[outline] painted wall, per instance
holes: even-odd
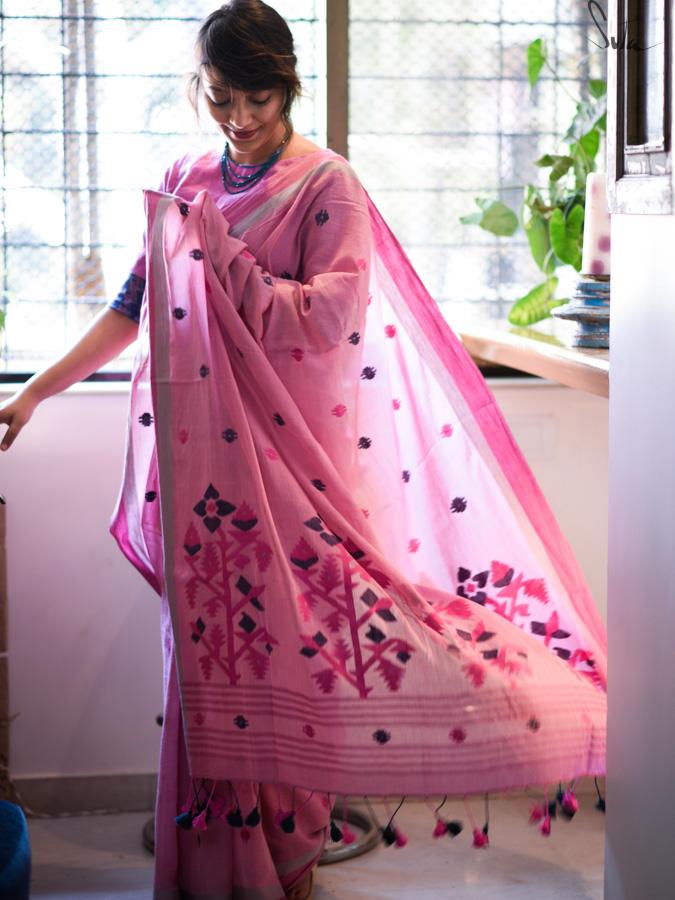
[[[127,402],[125,386],[79,385],[41,405],[11,451],[0,455],[0,490],[7,500],[10,625],[10,711],[19,714],[11,729],[11,771],[14,776],[73,775],[155,772],[160,731],[154,719],[161,711],[161,651],[159,637],[158,598],[122,556],[107,529],[120,481]],[[607,459],[607,401],[543,382],[516,380],[491,383],[506,417],[577,554],[604,616],[606,603]],[[0,387],[0,399],[9,391]]]
[[[675,894],[675,739],[675,581],[672,570],[675,553],[675,418],[672,411],[675,394],[675,277],[673,273],[673,248],[675,244],[675,216],[613,215],[612,220],[612,306],[610,363],[613,393],[610,400],[609,608],[609,690],[606,865],[605,900],[670,900]]]

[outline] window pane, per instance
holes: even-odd
[[[425,283],[450,320],[453,310],[503,318],[510,303],[542,280],[522,231],[510,239],[496,238],[478,227],[461,225],[459,217],[476,211],[475,197],[500,199],[518,212],[526,182],[544,186],[547,174],[533,165],[543,153],[565,152],[559,140],[569,125],[589,77],[603,78],[604,55],[588,41],[594,27],[585,7],[571,0],[504,0],[448,3],[443,0],[350,0],[350,158],[374,200],[398,236]],[[546,67],[534,89],[529,88],[526,54],[529,43],[543,37],[556,79]]]
[[[1,304],[7,314],[2,360],[6,372],[57,357],[98,310],[117,295],[141,247],[144,221],[143,188],[158,188],[170,163],[187,152],[222,151],[223,139],[207,115],[200,126],[186,96],[186,76],[194,66],[193,49],[200,21],[218,5],[210,0],[93,0],[93,14],[83,17],[82,4],[61,0],[3,0],[0,35],[3,47],[4,103],[1,107],[5,175],[0,190],[5,213],[0,230]],[[293,32],[304,94],[293,114],[296,130],[325,145],[325,0],[290,0],[273,4],[286,17]]]

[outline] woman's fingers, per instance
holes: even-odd
[[[0,444],[0,450],[4,451],[10,448],[22,427],[13,420],[5,433]]]
[[[19,417],[14,413],[9,410],[0,410],[0,425],[5,424],[9,425],[1,441],[0,446],[0,450],[4,451],[10,448],[21,428],[23,423],[19,423]]]
[[[8,427],[1,440],[0,446],[0,450],[4,451],[10,448],[21,430],[30,417],[30,413],[22,410],[16,402],[11,401],[4,406],[0,406],[0,427],[5,423]]]

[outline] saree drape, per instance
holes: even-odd
[[[440,313],[348,163],[328,150],[278,163],[253,190],[236,197],[218,197],[213,189],[216,158],[184,159],[172,168],[160,192],[146,191],[147,229],[145,289],[132,381],[125,472],[111,529],[124,553],[170,605],[187,753],[193,779],[247,779],[345,795],[462,795],[564,781],[605,772],[605,632],[581,571],[481,374]]]

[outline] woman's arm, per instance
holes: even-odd
[[[74,346],[55,362],[29,379],[15,395],[0,405],[0,422],[9,425],[0,445],[2,451],[9,449],[21,430],[31,417],[38,404],[49,397],[64,390],[72,384],[85,378],[114,358],[133,342],[138,333],[138,324],[126,315],[107,307],[93,321],[91,325]]]

